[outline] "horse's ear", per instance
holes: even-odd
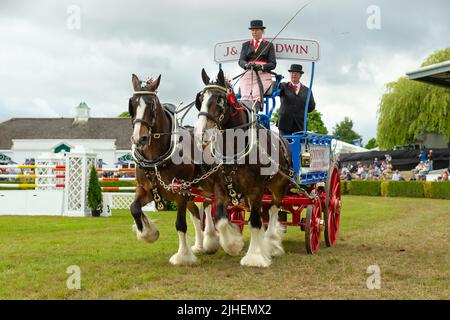
[[[226,86],[225,81],[225,79],[224,74],[222,69],[220,69],[218,75],[217,74],[218,84],[219,84],[223,86]]]
[[[161,78],[161,75],[159,75],[159,77],[155,80],[151,82],[150,87],[150,91],[152,92],[156,92],[156,91],[159,86]]]
[[[201,103],[200,99],[201,95],[201,92],[199,92],[196,97],[195,104],[196,108],[200,111],[201,107]]]
[[[139,78],[134,74],[132,74],[132,83],[134,91],[140,91],[141,89],[141,82]]]
[[[128,111],[132,119],[134,118],[134,109],[132,104],[132,100],[130,97],[129,102],[129,107]]]
[[[210,83],[210,79],[206,72],[204,68],[202,68],[202,74],[201,72],[202,78],[202,79],[205,85],[208,85]]]

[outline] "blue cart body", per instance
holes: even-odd
[[[284,136],[288,140],[291,151],[296,182],[303,185],[314,184],[327,181],[329,169],[333,159],[331,147],[332,141],[335,137],[331,135],[326,135],[307,132],[307,107],[305,111],[304,131],[297,134]],[[276,107],[276,102],[275,98],[280,96],[280,89],[282,77],[276,77],[272,92],[269,96],[264,96],[264,106],[263,111],[257,115],[258,123],[270,130],[270,120]],[[302,161],[301,157],[304,152],[308,152],[311,157],[311,166],[301,168]],[[312,66],[311,79],[306,102],[307,106],[310,99],[314,76],[315,62],[312,62]]]

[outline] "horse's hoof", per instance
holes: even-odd
[[[233,239],[233,241],[224,243],[221,243],[222,247],[227,254],[231,256],[238,256],[242,250],[244,246],[244,242],[242,238],[235,238],[237,239]]]
[[[240,262],[242,266],[254,267],[258,267],[262,268],[269,267],[271,264],[271,259],[263,255],[259,254],[248,254],[242,258]]]
[[[156,230],[152,232],[151,229],[147,228],[144,227],[144,228],[143,232],[139,231],[136,225],[134,223],[133,228],[133,229],[136,233],[137,239],[145,242],[150,243],[156,242],[159,238],[159,232],[156,228]]]
[[[192,252],[188,253],[182,253],[178,252],[171,257],[169,261],[172,265],[188,265],[193,264],[197,262],[197,258]]]
[[[280,256],[284,254],[285,253],[282,244],[281,238],[278,233],[267,234],[267,232],[265,236],[266,247],[270,253],[271,256]]]
[[[284,248],[282,247],[281,243],[277,243],[273,242],[271,243],[269,243],[270,253],[272,257],[277,257],[281,256],[285,254]]]
[[[232,256],[238,256],[244,246],[244,242],[241,234],[238,229],[235,225],[231,225],[227,220],[222,220],[218,222],[217,227],[219,231],[220,244],[226,253]]]
[[[199,246],[195,245],[191,247],[191,248],[193,252],[193,253],[198,254],[204,253],[205,252],[205,248],[204,250],[203,246]]]
[[[205,253],[209,254],[213,254],[217,252],[220,246],[219,239],[219,237],[215,234],[213,235],[205,234],[203,242],[203,248]]]

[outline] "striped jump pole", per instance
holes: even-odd
[[[64,179],[65,177],[65,175],[61,174],[60,175],[54,174],[46,175],[26,174],[0,174],[0,178],[7,178],[24,179],[28,178],[32,179],[41,178],[53,178]]]
[[[128,177],[126,178],[102,178],[98,180],[106,182],[115,181],[134,181],[137,179],[133,177]]]
[[[40,187],[49,187],[64,188],[65,186],[65,184],[28,184],[25,183],[21,184],[0,184],[0,187],[7,188],[15,188],[26,189]]]
[[[136,189],[136,187],[102,187],[102,191],[135,191]]]
[[[18,165],[0,165],[0,169],[12,169],[16,168],[17,169],[34,169],[41,168],[52,169],[56,171],[64,171],[66,166],[62,165]]]
[[[96,168],[97,172],[136,172],[136,169],[134,168]]]

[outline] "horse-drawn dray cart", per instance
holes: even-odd
[[[326,246],[335,246],[338,234],[340,219],[341,200],[339,171],[335,161],[332,146],[333,136],[313,133],[307,131],[307,107],[305,110],[304,131],[284,137],[288,140],[291,153],[294,173],[289,191],[282,200],[281,214],[285,216],[290,214],[291,218],[280,222],[286,226],[298,226],[305,232],[305,241],[307,253],[312,254],[318,251],[321,238],[321,233],[323,229]],[[315,64],[319,59],[319,42],[312,40],[288,39],[275,39],[274,43],[276,50],[277,60],[311,61],[311,70],[310,83],[306,102],[308,106],[314,79]],[[258,123],[271,130],[270,120],[276,107],[276,99],[279,95],[282,76],[274,74],[274,80],[271,88],[265,93],[262,111],[256,115]],[[244,40],[219,43],[215,47],[214,58],[221,69],[224,62],[236,62],[239,58],[239,49]],[[242,232],[244,224],[248,224],[245,206],[237,205],[228,205],[227,213],[232,222],[238,225]],[[268,191],[263,197],[261,209],[267,211],[272,201],[272,195]],[[203,197],[198,197],[196,201],[203,202]],[[213,217],[215,208],[213,204],[212,211]]]
[[[243,266],[268,267],[271,263],[271,257],[283,254],[278,217],[280,212],[293,218],[280,221],[285,225],[300,227],[306,234],[306,249],[309,254],[317,252],[323,229],[326,245],[335,245],[339,228],[341,201],[338,169],[334,161],[331,146],[332,136],[307,132],[307,108],[305,108],[305,118],[303,131],[287,136],[280,136],[270,125],[271,116],[276,107],[276,99],[279,95],[282,76],[276,75],[270,91],[265,92],[258,107],[239,98],[231,81],[225,79],[222,63],[237,60],[242,41],[217,44],[214,58],[220,65],[216,80],[212,82],[206,71],[202,69],[202,79],[205,86],[197,95],[193,103],[175,111],[160,103],[156,92],[162,77],[143,83],[134,74],[132,80],[134,92],[129,101],[129,110],[134,128],[132,138],[133,157],[137,164],[137,184],[135,200],[130,208],[134,219],[137,237],[148,242],[155,242],[159,236],[157,228],[142,211],[142,206],[154,200],[158,208],[162,208],[161,199],[172,200],[177,203],[177,216],[176,227],[179,237],[179,250],[169,261],[174,264],[185,264],[196,262],[195,252],[214,253],[221,246],[229,255],[238,256],[244,245],[241,233],[245,224],[249,224],[251,236],[247,254],[240,260]],[[319,60],[319,44],[312,40],[276,39],[275,44],[277,59],[306,60],[312,63],[310,84],[305,105],[309,105],[314,75],[315,62]],[[195,128],[182,126],[183,119],[194,103],[199,112]],[[190,211],[195,230],[195,244],[191,249],[188,244],[186,218],[186,209]],[[209,164],[202,156],[215,160]],[[193,201],[202,203],[200,210]],[[200,153],[200,162],[195,158]],[[242,142],[236,144],[235,139]]]

